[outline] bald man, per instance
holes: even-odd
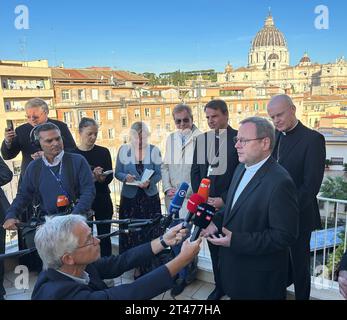
[[[268,105],[267,110],[276,128],[276,144],[272,154],[275,159],[288,171],[296,185],[298,194],[300,214],[299,215],[299,236],[294,245],[290,248],[291,266],[290,271],[290,278],[294,283],[296,300],[305,300],[309,299],[311,286],[310,267],[310,240],[312,231],[321,228],[321,222],[318,204],[316,197],[319,191],[323,179],[326,155],[325,144],[325,139],[320,133],[305,126],[296,118],[296,108],[290,97],[286,95],[279,95],[272,98]]]

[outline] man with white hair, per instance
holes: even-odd
[[[156,296],[172,287],[174,276],[198,254],[201,239],[192,242],[188,240],[184,242],[181,252],[176,258],[139,278],[132,283],[108,288],[103,280],[118,277],[127,271],[140,265],[144,261],[148,261],[165,248],[180,243],[186,234],[186,230],[179,225],[171,229],[161,237],[150,242],[131,249],[120,255],[100,258],[100,240],[92,235],[91,229],[87,225],[84,217],[77,215],[57,216],[53,218],[46,218],[46,222],[36,231],[35,244],[43,263],[43,271],[39,276],[32,294],[32,300],[135,300],[150,299]]]
[[[15,128],[15,130],[7,128],[5,131],[5,138],[1,147],[1,153],[4,160],[9,160],[13,159],[22,151],[21,176],[22,178],[29,163],[42,155],[42,151],[38,147],[33,145],[30,140],[30,134],[33,128],[44,123],[49,122],[54,123],[60,129],[64,142],[64,149],[71,152],[76,146],[75,142],[66,124],[60,121],[48,118],[49,109],[47,103],[42,99],[38,98],[34,98],[27,101],[25,107],[27,123]]]
[[[326,153],[324,136],[318,132],[310,129],[302,124],[296,117],[296,108],[291,98],[286,95],[279,95],[272,98],[267,107],[268,114],[272,119],[276,129],[276,143],[272,154],[279,164],[283,166],[288,172],[296,185],[298,196],[300,213],[299,218],[299,236],[295,243],[291,246],[290,251],[291,264],[290,267],[290,281],[288,285],[294,282],[296,300],[308,300],[310,296],[311,281],[310,270],[310,240],[312,231],[321,228],[321,222],[318,204],[316,197],[320,189],[324,174]]]

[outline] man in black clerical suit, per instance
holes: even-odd
[[[298,231],[298,207],[295,186],[287,171],[270,156],[275,143],[274,127],[268,120],[257,117],[251,117],[242,121],[238,133],[235,146],[241,163],[236,169],[229,189],[223,218],[217,216],[202,233],[211,243],[220,246],[219,269],[220,277],[224,292],[232,299],[285,299],[288,274],[289,246],[295,241]]]
[[[208,203],[213,206],[218,210],[218,216],[223,214],[223,207],[226,201],[227,192],[235,169],[239,163],[237,153],[234,145],[233,138],[237,135],[237,131],[232,128],[228,125],[229,116],[226,103],[222,100],[211,100],[205,107],[206,119],[211,130],[198,136],[195,144],[193,162],[191,169],[191,183],[194,194],[198,191],[200,183],[203,178],[209,178],[211,182]],[[219,248],[210,243],[209,245],[216,287],[209,296],[207,300],[218,300],[225,294],[223,293],[218,274],[218,252]]]
[[[338,280],[340,292],[343,297],[347,300],[347,251],[346,251],[340,262],[338,277]]]
[[[276,144],[273,152],[273,156],[290,174],[297,188],[300,212],[299,227],[299,236],[297,240],[290,249],[291,259],[291,277],[295,287],[295,295],[297,300],[307,300],[310,296],[311,281],[310,272],[310,240],[312,231],[321,227],[320,213],[316,197],[319,191],[323,179],[326,154],[324,137],[319,133],[304,126],[296,117],[296,108],[289,96],[285,95],[279,95],[272,98],[268,105],[268,114],[272,119],[277,130],[276,135]]]

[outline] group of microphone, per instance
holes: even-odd
[[[187,228],[192,221],[194,227],[190,239],[191,242],[197,240],[202,230],[208,227],[215,213],[215,208],[207,203],[209,195],[210,186],[211,182],[210,179],[204,178],[201,182],[197,193],[192,194],[188,200],[187,204],[187,208],[188,212],[184,220],[183,224],[183,228]],[[168,213],[166,220],[166,227],[168,227],[174,217],[178,217],[180,211],[182,207],[189,187],[188,183],[184,182],[179,186],[169,206]]]

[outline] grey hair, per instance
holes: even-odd
[[[80,215],[71,214],[64,216],[58,216],[52,217],[46,216],[46,222],[41,226],[40,226],[36,232],[34,240],[39,255],[43,263],[43,269],[46,270],[50,268],[57,270],[63,265],[61,259],[64,254],[73,252],[78,246],[78,237],[74,235],[73,230],[76,225],[86,222],[86,218]]]
[[[98,127],[98,126],[97,122],[93,119],[91,118],[83,117],[80,122],[79,125],[79,132],[82,132],[83,129],[87,127],[94,126]]]
[[[61,136],[61,132],[58,126],[50,122],[47,122],[43,124],[37,126],[32,129],[33,131],[35,141],[36,140],[40,140],[40,132],[50,131],[53,130],[57,130]]]
[[[173,119],[175,114],[183,111],[186,111],[191,119],[193,120],[193,116],[191,107],[187,105],[183,104],[179,104],[175,106],[172,112]]]
[[[149,132],[149,130],[147,126],[144,122],[139,121],[134,123],[131,126],[131,131],[133,131],[134,133],[134,130],[137,134],[141,134],[139,133],[144,132],[148,134]]]
[[[264,138],[266,137],[270,139],[270,150],[273,150],[275,145],[275,129],[272,123],[266,119],[265,118],[257,117],[248,117],[240,122],[240,126],[241,125],[248,123],[253,123],[256,127],[256,132],[257,138]]]
[[[26,104],[25,105],[25,110],[32,108],[39,107],[47,114],[49,113],[49,109],[47,104],[43,99],[39,98],[33,98],[29,100],[28,100]]]

